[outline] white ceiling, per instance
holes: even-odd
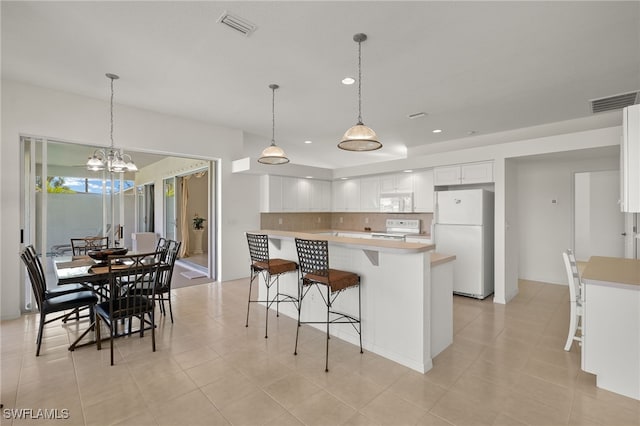
[[[106,100],[110,94],[106,71],[121,75],[116,84],[116,104],[123,104],[246,130],[245,155],[256,156],[271,138],[271,82],[282,86],[276,93],[276,142],[286,150],[293,163],[336,168],[406,157],[407,150],[427,144],[468,137],[470,130],[479,135],[590,116],[589,100],[640,89],[640,2],[363,2],[218,2],[210,1],[188,2],[2,2],[2,77]],[[357,45],[351,37],[359,31],[370,37],[363,45],[363,120],[377,132],[385,148],[371,153],[348,153],[335,148],[344,131],[357,121],[357,85],[345,86],[339,82],[344,76],[357,76]],[[259,28],[247,38],[216,22],[225,9],[250,21]],[[427,117],[409,120],[406,115],[426,111]],[[444,130],[439,134],[431,133],[436,127]]]

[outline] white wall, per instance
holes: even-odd
[[[19,263],[21,214],[19,135],[23,134],[47,137],[63,141],[108,146],[108,102],[9,81],[2,80],[2,129],[0,145],[0,186],[1,192],[0,215],[0,283],[1,308],[0,319],[19,317],[22,268]],[[219,276],[222,281],[247,276],[246,259],[240,254],[247,250],[243,231],[259,228],[259,178],[255,176],[243,176],[231,175],[231,160],[241,157],[243,140],[241,131],[118,105],[118,118],[115,127],[117,145],[132,150],[187,156],[197,158],[221,159],[220,206],[221,211],[219,241],[224,249],[220,252]]]
[[[590,207],[591,203],[590,195],[591,197],[590,184],[591,172],[581,172],[575,174],[574,187],[574,254],[577,260],[583,260],[588,259],[588,255],[591,251],[590,235],[591,211]]]
[[[520,252],[519,276],[523,279],[553,283],[566,284],[566,276],[560,252],[573,247],[573,187],[574,173],[583,171],[610,170],[619,168],[619,158],[615,156],[594,158],[553,160],[549,159],[520,160],[517,168],[519,254]],[[556,205],[551,201],[556,200]]]

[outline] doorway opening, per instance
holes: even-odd
[[[625,215],[620,211],[619,200],[619,191],[620,175],[619,170],[605,170],[601,171],[578,172],[574,173],[574,250],[577,262],[586,262],[592,256],[625,257]]]
[[[163,190],[164,177],[169,176],[179,177],[206,171],[205,176],[215,176],[215,159],[191,158],[141,152],[130,152],[140,170],[136,173],[110,173],[89,171],[86,166],[87,156],[97,147],[34,136],[20,136],[21,160],[21,179],[20,183],[23,245],[33,244],[42,260],[46,272],[53,271],[49,264],[54,256],[71,256],[70,237],[110,236],[110,244],[135,250],[136,242],[134,235],[145,233],[154,234],[153,248],[157,237],[180,239],[179,229],[164,226],[170,220],[165,217]],[[215,277],[215,262],[216,247],[214,211],[216,186],[210,177],[207,181],[207,193],[194,191],[206,204],[207,208],[203,210],[208,223],[206,235],[207,261],[205,265],[207,276]],[[30,310],[32,306],[29,280],[25,277],[22,293],[22,310]],[[165,233],[167,229],[172,232],[171,237]]]
[[[211,242],[213,237],[213,227],[209,224],[215,224],[215,220],[212,214],[213,210],[209,195],[214,187],[211,176],[215,174],[211,165],[210,167],[193,170],[186,174],[182,174],[165,180],[167,188],[172,184],[174,196],[170,196],[165,190],[166,201],[165,208],[175,211],[175,220],[171,223],[167,223],[167,227],[175,226],[175,231],[179,238],[183,242],[178,264],[200,274],[192,274],[188,277],[195,278],[204,275],[210,277],[212,259],[215,259]]]

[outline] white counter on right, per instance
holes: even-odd
[[[599,387],[640,401],[640,260],[593,256],[590,259],[582,275],[584,286],[582,361],[582,369],[597,376],[596,383]]]

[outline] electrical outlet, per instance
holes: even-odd
[[[317,223],[321,223],[321,217],[317,217]]]
[[[343,217],[339,217],[339,223],[341,223],[342,225],[343,221]]]
[[[283,219],[281,218],[278,219],[278,224],[281,225],[283,224]]]
[[[369,222],[369,218],[367,217],[365,217],[365,224],[368,224]]]

